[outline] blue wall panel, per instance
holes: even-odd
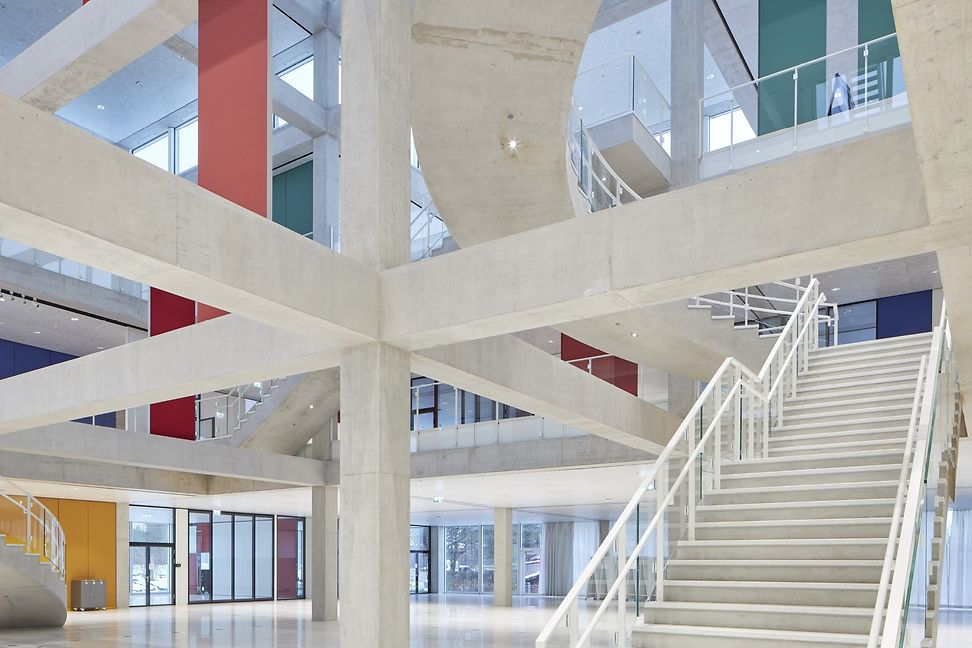
[[[51,365],[51,353],[49,350],[23,344],[16,344],[14,348],[14,368],[16,374],[24,373]]]
[[[14,343],[6,340],[0,340],[0,379],[9,377],[15,375],[14,358]]]
[[[877,338],[879,339],[928,332],[932,331],[932,292],[930,290],[877,299]]]

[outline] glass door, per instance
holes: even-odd
[[[168,545],[132,544],[130,548],[130,606],[169,605],[174,604],[173,577],[173,547]]]
[[[425,594],[429,593],[429,553],[422,551],[410,551],[410,594]]]

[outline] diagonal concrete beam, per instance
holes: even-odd
[[[0,436],[0,450],[39,455],[53,456],[76,460],[231,478],[271,482],[296,486],[323,485],[325,478],[324,463],[316,460],[255,450],[221,446],[209,443],[188,443],[183,440],[135,433],[117,429],[72,422],[65,422]]]
[[[972,134],[968,127],[967,107],[972,99],[972,44],[969,40],[972,18],[968,2],[961,0],[892,0],[894,15],[912,118],[916,150],[924,188],[924,197],[930,221],[939,224],[959,222],[972,217],[972,187],[969,182],[972,171]],[[972,391],[972,303],[967,286],[972,273],[972,248],[965,246],[938,251],[938,259],[950,323],[951,336],[958,363],[959,381],[964,392]],[[972,416],[972,399],[966,399],[965,412],[967,418]]]
[[[382,335],[385,340],[414,350],[614,313],[785,277],[799,276],[970,244],[972,232],[968,219],[930,225],[925,209],[922,184],[910,129],[900,129],[703,182],[610,210],[482,244],[382,273]],[[841,209],[827,209],[823,195],[841,197]]]
[[[235,315],[230,315],[5,379],[0,382],[0,434],[37,427],[109,411],[114,411],[284,375],[296,374],[339,363],[339,350],[325,347],[312,340],[284,333],[273,328]]]
[[[15,58],[0,69],[0,92],[25,101],[44,111],[55,112],[165,41],[198,18],[197,0],[127,0],[120,2],[109,0],[92,0],[75,11]]]
[[[539,415],[547,417],[618,443],[657,455],[666,444],[680,422],[676,417],[517,338],[511,335],[430,349],[411,354],[413,371]]]
[[[174,175],[165,172],[24,103],[0,95],[0,169],[0,236],[69,258],[332,345],[342,346],[371,340],[378,335],[378,275],[351,260]],[[295,280],[295,268],[303,278],[314,277],[318,280]],[[43,178],[48,189],[39,190],[38,179]]]

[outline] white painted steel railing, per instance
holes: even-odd
[[[766,337],[778,335],[782,331],[807,288],[801,285],[800,278],[790,282],[779,281],[700,296],[690,300],[689,308],[711,309],[713,317],[723,317],[733,320],[734,325],[743,328],[756,328],[759,334]],[[819,321],[834,335],[829,343],[836,346],[839,329],[839,312],[837,304],[824,302],[820,305],[823,311],[819,316]],[[773,293],[786,292],[793,291],[793,297]]]
[[[434,211],[434,207],[430,197],[425,196],[424,204],[412,218],[410,223],[411,237],[411,260],[416,261],[431,257],[434,251],[442,245],[449,233],[448,229],[441,217]]]
[[[568,128],[568,154],[571,166],[577,178],[577,186],[589,206],[591,213],[642,199],[639,195],[624,182],[605,159],[598,149],[578,112],[572,106]]]
[[[641,616],[642,605],[649,600],[664,601],[665,567],[681,540],[695,540],[696,506],[709,491],[719,489],[723,463],[767,456],[771,416],[779,426],[783,420],[783,394],[795,394],[797,376],[808,368],[809,352],[817,346],[820,305],[825,302],[817,281],[812,278],[758,374],[733,358],[727,358],[707,385],[622,512],[605,539],[535,641],[537,648],[547,648],[552,640],[562,644],[565,637],[570,648],[598,645],[627,646],[628,616]],[[602,601],[596,608],[580,607],[582,598]]]
[[[248,419],[249,415],[255,408],[263,405],[285,378],[275,378],[234,387],[225,392],[199,398],[196,402],[196,439],[201,441],[232,437],[234,431],[238,431]]]
[[[944,450],[950,447],[957,430],[956,407],[958,401],[957,376],[951,344],[946,310],[943,306],[940,322],[934,332],[930,356],[923,357],[916,391],[890,532],[868,640],[868,648],[900,648],[921,646],[927,635],[926,620],[935,561],[933,553],[933,526],[942,522],[937,519],[939,472]],[[941,564],[937,575],[941,584]]]
[[[0,477],[0,536],[7,546],[23,546],[25,555],[35,556],[49,563],[63,582],[65,578],[65,536],[59,522],[49,509],[34,497],[11,481]]]

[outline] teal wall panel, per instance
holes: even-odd
[[[272,220],[302,235],[312,232],[313,228],[313,162],[308,162],[273,177],[272,190]]]
[[[759,77],[765,76],[825,55],[827,35],[826,19],[827,13],[827,0],[759,0]],[[794,113],[794,81],[791,74],[782,75],[763,81],[759,89],[758,134],[767,134],[793,125]],[[797,86],[797,117],[799,124],[819,117],[820,92],[826,88],[826,67],[823,62],[800,70]]]

